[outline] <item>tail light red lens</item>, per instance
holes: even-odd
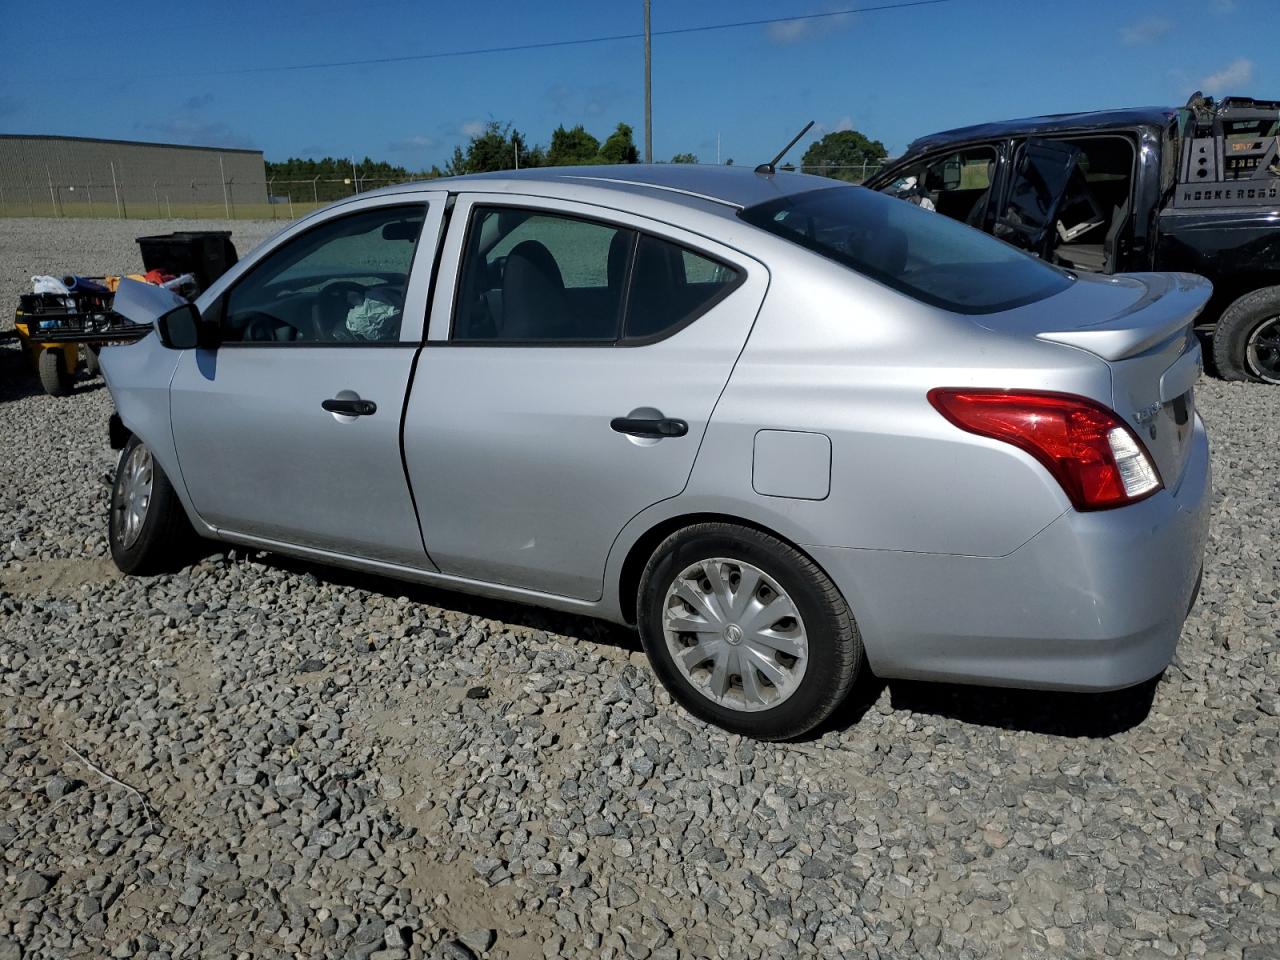
[[[1052,392],[961,388],[935,388],[928,393],[929,403],[956,426],[966,431],[1010,443],[1035,457],[1050,471],[1078,510],[1098,510],[1126,505],[1150,496],[1162,486],[1159,474],[1142,442],[1116,413],[1094,400],[1070,394]]]

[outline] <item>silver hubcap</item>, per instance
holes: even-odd
[[[1246,356],[1247,364],[1253,374],[1266,382],[1280,383],[1280,315],[1266,320],[1257,327],[1250,336],[1246,348]]]
[[[140,444],[134,447],[122,468],[114,505],[117,535],[122,546],[131,547],[138,538],[145,520],[151,499],[153,482],[153,459],[148,448]]]
[[[795,692],[804,676],[808,658],[807,634],[795,603],[773,579],[752,564],[725,558],[713,558],[693,564],[680,573],[668,589],[663,607],[663,631],[668,650],[682,676],[701,694],[722,707],[742,711],[758,711],[778,706]]]

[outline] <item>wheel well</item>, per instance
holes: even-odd
[[[1239,299],[1264,288],[1280,286],[1280,274],[1273,271],[1236,274],[1215,284],[1214,291],[1209,302],[1197,322],[1202,324],[1208,322],[1216,324],[1222,313]]]
[[[636,621],[636,605],[639,582],[645,566],[659,544],[672,534],[686,527],[709,522],[733,524],[769,535],[787,544],[821,567],[803,548],[788,538],[764,525],[732,515],[708,513],[682,515],[662,521],[639,537],[632,546],[623,562],[619,578],[619,607],[627,623],[634,625]]]

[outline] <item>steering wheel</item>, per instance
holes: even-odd
[[[351,298],[353,294],[363,301],[366,291],[362,284],[347,280],[337,280],[324,285],[318,292],[312,306],[312,319],[314,327],[314,337],[318,340],[332,340],[334,329],[344,324],[349,310],[353,305]]]
[[[280,339],[276,334],[282,330],[288,330],[294,334],[286,339],[295,339],[297,331],[290,325],[275,316],[259,311],[253,311],[243,315],[242,335],[241,340],[248,342],[274,342]]]

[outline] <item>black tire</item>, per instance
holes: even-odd
[[[1213,334],[1213,356],[1220,377],[1227,380],[1264,382],[1280,384],[1280,287],[1273,286],[1256,290],[1241,297],[1228,306],[1219,319]]]
[[[85,346],[83,352],[85,368],[86,372],[89,377],[95,377],[99,375],[100,371],[100,365],[98,353],[98,348],[90,346]]]
[[[66,370],[62,349],[43,349],[40,353],[37,361],[38,375],[44,391],[51,396],[60,397],[68,396],[73,392],[74,374]]]
[[[798,738],[827,719],[846,698],[865,660],[860,635],[845,600],[829,577],[809,558],[777,538],[756,530],[726,523],[702,523],[680,530],[657,547],[641,577],[637,599],[638,625],[642,641],[656,674],[675,699],[694,716],[730,731],[761,740],[777,741]],[[808,643],[807,664],[797,687],[776,705],[756,710],[734,709],[712,700],[685,677],[675,663],[662,626],[668,591],[683,571],[698,561],[719,557],[751,564],[774,581],[789,596],[801,618]],[[736,684],[745,687],[739,674]]]
[[[181,568],[189,559],[195,535],[184,509],[166,475],[135,435],[129,439],[121,453],[117,468],[110,501],[108,538],[113,562],[124,573],[144,576],[174,571]],[[151,489],[136,536],[130,542],[126,531],[125,502],[126,471],[130,468],[131,458],[139,447],[149,461]]]

